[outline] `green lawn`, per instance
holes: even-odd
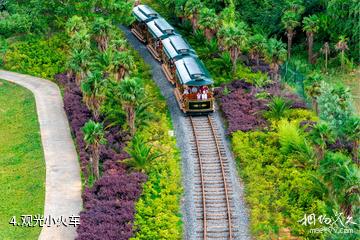
[[[36,227],[15,227],[9,224],[11,217],[16,216],[18,223],[21,223],[20,215],[30,215],[43,214],[45,186],[45,165],[36,110],[35,100],[33,94],[28,90],[17,85],[1,80],[0,81],[0,240],[29,239],[37,239],[42,228]]]

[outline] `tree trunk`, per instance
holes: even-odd
[[[233,65],[232,68],[232,72],[235,73],[236,73],[236,70],[237,66],[236,66],[239,53],[238,55],[238,48],[236,47],[234,47],[230,49],[230,54],[232,61]]]
[[[328,54],[326,51],[325,56],[325,71],[327,74],[328,70]]]
[[[353,147],[352,152],[353,157],[353,161],[359,166],[360,166],[360,162],[358,157],[359,147],[359,142],[360,141],[356,140],[352,143]]]
[[[290,60],[291,56],[292,40],[294,36],[294,32],[293,29],[288,29],[287,31],[288,47],[288,60]]]
[[[313,48],[313,32],[307,32],[308,46],[308,62],[311,64],[313,64],[313,50],[312,52]]]
[[[127,104],[126,109],[127,107],[127,120],[130,130],[131,137],[132,136],[134,136],[136,130],[135,125],[135,119],[136,115],[135,110],[135,106],[130,104]]]
[[[256,66],[259,66],[260,54],[256,53],[255,56]]]
[[[99,179],[100,178],[99,169],[99,147],[97,145],[93,145],[92,147],[93,161],[93,171],[96,179]]]
[[[312,105],[317,115],[319,115],[318,104],[316,98],[312,98]]]
[[[205,36],[208,41],[211,41],[214,35],[212,30],[208,28],[205,28]]]
[[[193,31],[194,35],[195,34],[197,29],[198,29],[197,22],[198,22],[197,17],[198,14],[197,13],[193,13],[192,16],[192,21],[191,19]]]

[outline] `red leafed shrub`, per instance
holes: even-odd
[[[266,126],[266,121],[259,112],[266,109],[266,101],[262,100],[256,99],[255,94],[255,88],[250,84],[243,81],[235,81],[225,86],[227,88],[230,93],[226,95],[223,94],[225,85],[223,86],[215,92],[216,95],[219,99],[221,108],[223,112],[224,116],[227,121],[228,125],[227,133],[231,134],[232,133],[238,130],[245,131],[249,131],[253,129],[260,128]]]
[[[77,230],[78,235],[77,240],[85,240],[108,239],[108,240],[129,239],[133,234],[133,225],[135,210],[135,203],[140,196],[142,189],[142,183],[146,181],[146,176],[141,173],[127,173],[125,166],[118,161],[128,157],[127,153],[121,150],[125,147],[124,139],[128,133],[121,131],[120,127],[112,127],[106,131],[107,145],[100,148],[100,158],[102,162],[102,168],[103,176],[90,188],[86,187],[83,194],[83,201],[84,209],[80,214],[80,225]],[[65,74],[60,74],[55,77],[65,87],[64,96],[64,106],[70,125],[72,133],[76,140],[77,149],[79,154],[81,168],[84,178],[88,179],[89,157],[83,137],[81,127],[93,116],[82,101],[82,96],[81,92],[72,79],[68,79]]]
[[[290,102],[291,108],[306,108],[306,104],[296,95],[282,88],[281,83],[274,83],[261,89],[257,88],[251,84],[242,80],[236,80],[228,84],[222,86],[215,90],[215,95],[219,101],[222,112],[228,124],[227,134],[230,134],[236,131],[240,130],[245,132],[256,129],[262,129],[267,126],[267,122],[261,114],[268,109],[267,105],[271,97],[276,96],[282,97]],[[255,95],[262,92],[267,92],[268,97],[264,99],[257,99]]]

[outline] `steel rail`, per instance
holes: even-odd
[[[203,169],[201,157],[198,140],[196,134],[194,123],[191,116],[189,116],[192,127],[194,135],[194,137],[196,145],[197,153],[199,160],[199,165],[201,180],[202,195],[203,211],[203,228],[204,239],[206,240],[207,238],[207,231],[206,206],[206,201],[204,180],[203,173]]]
[[[229,230],[229,239],[231,240],[232,238],[232,229],[231,214],[231,210],[229,200],[229,196],[227,186],[225,173],[223,160],[222,158],[218,140],[215,134],[215,132],[213,124],[211,120],[210,116],[207,116],[209,122],[211,127],[212,132],[215,142],[218,153],[221,166],[222,175],[224,184],[225,195],[226,199],[227,209],[228,222]]]

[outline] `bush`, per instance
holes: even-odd
[[[156,153],[160,153],[160,156],[156,158],[146,170],[148,177],[148,181],[144,184],[142,196],[136,205],[135,226],[136,233],[133,239],[182,239],[182,225],[180,213],[180,200],[182,193],[181,180],[180,155],[177,149],[175,138],[169,136],[169,131],[172,129],[165,102],[156,86],[150,80],[145,83],[146,94],[148,98],[152,103],[148,111],[156,116],[144,127],[137,131],[152,147],[152,151]]]
[[[314,213],[318,215],[323,212],[323,202],[320,196],[316,195],[315,186],[312,179],[314,171],[309,168],[298,168],[295,161],[298,157],[298,153],[284,154],[279,150],[279,139],[276,132],[272,132],[266,133],[257,131],[251,132],[244,132],[238,131],[232,135],[232,144],[238,166],[238,170],[245,184],[245,198],[250,208],[250,222],[251,228],[254,238],[259,239],[269,239],[269,235],[275,238],[281,237],[285,229],[291,229],[291,235],[306,237],[309,239],[317,239],[318,236],[309,233],[309,226],[304,226],[297,222],[303,218],[304,214]],[[312,229],[317,226],[311,226]]]
[[[2,35],[6,37],[8,37],[14,34],[24,33],[28,33],[29,32],[32,25],[32,23],[29,15],[23,14],[18,14],[18,13],[10,15],[6,12],[0,12],[0,35]]]
[[[25,40],[12,43],[8,48],[4,56],[4,68],[11,71],[15,71],[36,76],[41,78],[54,79],[55,74],[61,73],[65,71],[66,56],[65,53],[67,48],[66,41],[62,36],[56,34],[48,39],[40,38],[30,35]]]

